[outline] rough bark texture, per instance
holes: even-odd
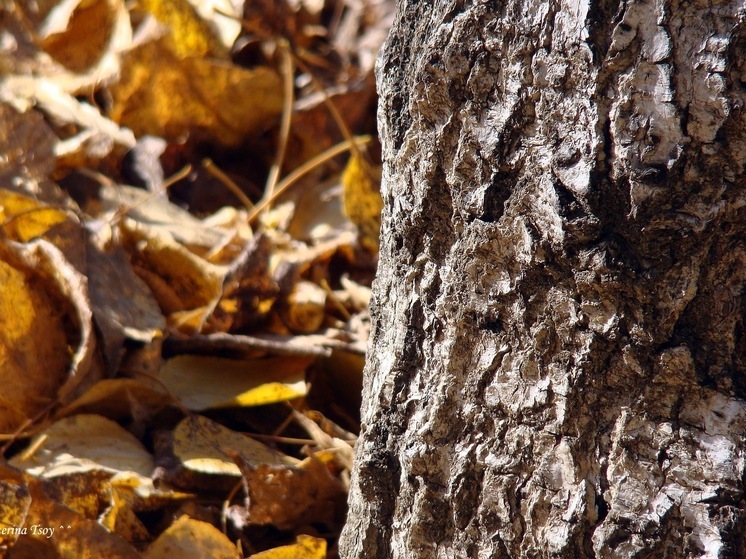
[[[403,0],[378,65],[379,123],[384,149],[384,213],[379,271],[372,302],[373,327],[365,379],[362,434],[358,443],[348,522],[340,544],[342,558],[533,557],[606,558],[746,557],[745,465],[746,461],[746,8],[741,1],[436,1]]]

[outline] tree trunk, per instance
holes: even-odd
[[[600,0],[436,1],[399,0],[397,19],[378,62],[379,122],[384,154],[384,207],[379,269],[372,300],[372,331],[365,377],[363,419],[351,489],[349,518],[339,547],[343,558],[611,558],[746,557],[746,444],[746,7],[742,1]]]

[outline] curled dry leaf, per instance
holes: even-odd
[[[0,242],[0,272],[4,288],[0,292],[0,305],[5,323],[0,339],[0,358],[3,389],[0,399],[0,428],[4,431],[13,430],[56,400],[64,402],[86,383],[96,379],[86,377],[90,373],[95,349],[91,311],[85,287],[85,278],[67,261],[59,250],[47,241],[37,240],[26,245],[8,241]],[[68,322],[75,325],[75,331],[69,331]],[[75,348],[71,357],[69,347]]]
[[[128,15],[122,0],[66,0],[59,2],[19,2],[15,5],[22,7],[27,21],[34,25],[37,42],[42,49],[64,68],[76,73],[95,73],[100,80],[106,67],[113,65],[111,57],[131,39],[131,32]]]
[[[318,331],[322,325],[326,314],[325,309],[327,296],[326,291],[314,283],[306,281],[300,281],[294,287],[292,291],[287,297],[280,311],[280,315],[284,323],[292,332],[305,334]]]
[[[125,231],[142,238],[168,237],[198,255],[203,255],[218,245],[224,243],[226,237],[230,237],[231,231],[226,228],[206,223],[162,196],[154,196],[152,192],[122,184],[102,184],[97,190],[95,203],[91,199],[84,209],[102,218],[116,220],[117,216],[127,215],[122,224]]]
[[[125,340],[130,340],[145,344],[149,344],[162,337],[166,322],[155,299],[145,283],[136,275],[126,254],[122,248],[115,246],[107,251],[101,250],[92,243],[86,243],[87,271],[92,309],[103,347],[104,355],[109,372],[113,374],[117,370],[123,356]]]

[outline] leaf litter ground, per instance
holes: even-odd
[[[375,129],[373,61],[390,23],[393,2],[378,0],[258,0],[240,6],[227,0],[141,0],[57,0],[41,3],[2,3],[0,78],[0,358],[0,549],[6,557],[189,557],[323,558],[336,556],[336,542],[346,511],[346,494],[358,421],[361,379],[367,336],[369,287],[375,268],[381,205]]]

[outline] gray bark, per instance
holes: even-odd
[[[371,338],[365,375],[363,421],[352,482],[349,517],[340,544],[342,558],[512,557],[517,558],[746,557],[745,465],[746,457],[746,11],[743,1],[603,0],[437,1],[400,0],[393,28],[378,62],[379,122],[384,154],[384,207],[379,269],[373,292]]]

